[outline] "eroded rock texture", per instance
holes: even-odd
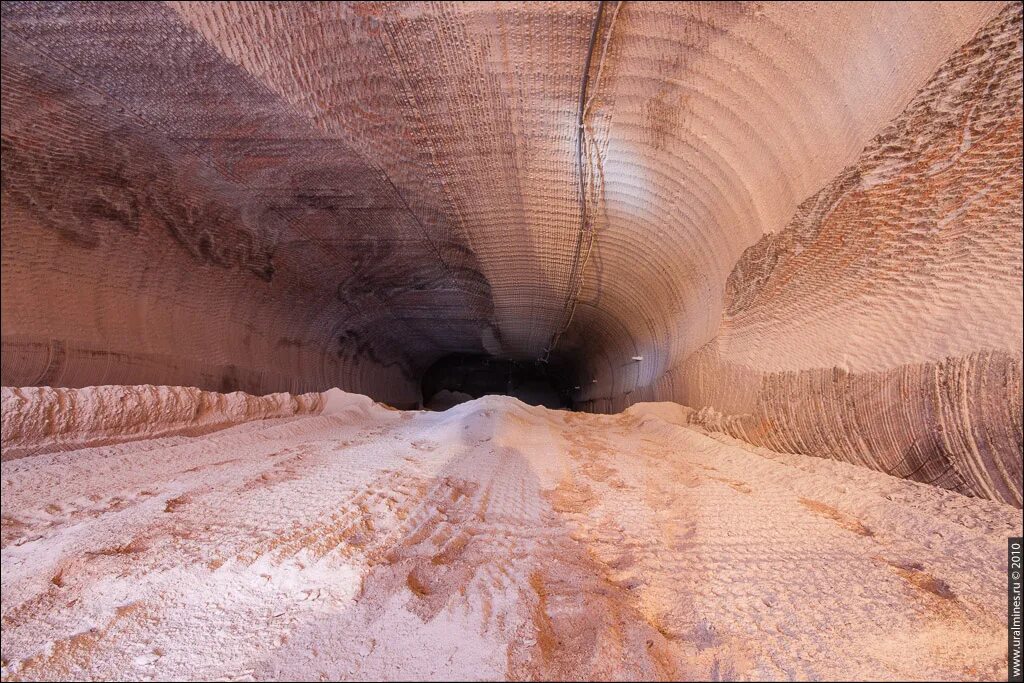
[[[2,426],[3,460],[13,459],[30,455],[181,434],[196,435],[248,421],[322,413],[336,390],[295,396],[285,393],[255,396],[239,392],[228,394],[203,391],[192,387],[134,386],[117,386],[90,387],[85,391],[61,388],[1,388],[0,395],[3,417]],[[356,396],[351,399],[373,405],[369,398]]]
[[[765,236],[743,254],[728,280],[725,312],[716,337],[665,378],[656,391],[703,410],[698,421],[749,441],[783,451],[823,454],[976,495],[1021,505],[1021,261],[1022,247],[1021,6],[1010,6],[942,66],[903,113],[871,142],[855,163],[802,205],[784,231]]]
[[[338,3],[23,3],[3,4],[2,384],[23,387],[151,383],[254,393],[319,391],[338,386],[402,408],[419,404],[422,372],[449,354],[490,354],[520,360],[547,358],[573,368],[580,407],[612,412],[640,400],[673,400],[693,406],[703,424],[782,450],[840,458],[980,496],[1021,503],[1021,44],[1019,3],[616,3]]]

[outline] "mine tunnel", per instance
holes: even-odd
[[[572,368],[556,359],[553,364],[550,359],[530,362],[520,362],[483,355],[457,354],[441,358],[425,371],[421,383],[421,392],[424,407],[433,410],[443,410],[463,402],[488,395],[511,396],[527,404],[555,409],[572,410],[573,403],[572,396],[580,387],[576,385]]]
[[[472,3],[2,2],[2,680],[102,679],[363,680],[994,680],[1013,663],[1006,596],[1008,554],[1022,531],[1022,11],[1020,2],[609,2]]]

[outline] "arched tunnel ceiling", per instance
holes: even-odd
[[[3,384],[10,385],[170,384],[259,393],[344,387],[399,406],[417,405],[421,373],[448,353],[486,353],[524,360],[553,356],[575,367],[581,407],[613,411],[638,400],[679,400],[702,409],[704,424],[782,450],[833,455],[905,476],[1020,504],[1021,202],[1020,6],[1016,3],[644,3],[415,3],[30,3],[3,4]],[[581,83],[588,94],[579,129]]]

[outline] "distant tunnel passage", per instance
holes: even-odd
[[[700,425],[773,450],[833,458],[975,496],[1021,505],[1022,393],[1021,6],[1011,2],[889,3],[870,7],[851,3],[288,3],[3,3],[1,382],[6,386],[168,385],[262,394],[343,388],[404,409],[430,403],[428,375],[443,359],[475,357],[525,372],[539,361],[570,368],[532,401],[614,414],[640,401],[671,401],[693,408]]]

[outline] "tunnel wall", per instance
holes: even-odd
[[[1021,6],[1014,2],[942,65],[902,114],[874,138],[855,162],[802,204],[785,229],[764,236],[745,251],[732,270],[725,291],[725,308],[715,337],[643,390],[585,404],[593,410],[616,410],[639,400],[673,400],[701,409],[695,418],[700,424],[779,451],[826,455],[970,494],[1021,505],[1022,179]]]
[[[246,72],[227,61],[163,3],[3,3],[3,121],[2,382],[10,386],[49,385],[162,384],[254,393],[317,391],[340,386],[404,408],[418,404],[420,374],[435,358],[457,350],[482,351],[482,335],[490,334],[490,290],[466,242],[434,221],[423,207],[410,208],[401,191],[344,136],[323,131]]]
[[[902,112],[943,62],[1003,8],[1003,4],[915,3],[624,3],[609,9],[597,40],[607,59],[592,71],[593,101],[586,118],[590,154],[588,214],[594,222],[594,237],[573,319],[559,348],[586,360],[580,399],[607,409],[633,401],[716,336],[724,312],[728,277],[742,254],[766,233],[778,233],[791,220],[800,204],[849,166],[878,132]]]
[[[1020,149],[1020,3],[647,3],[509,3],[23,3],[3,3],[3,123],[2,384],[14,385],[172,384],[220,390],[307,392],[339,386],[403,408],[418,405],[420,376],[436,360],[452,353],[491,354],[530,362],[554,354],[578,368],[579,405],[608,412],[641,400],[674,400],[700,408],[705,424],[788,450],[829,454],[978,495],[1020,501],[1020,170],[1006,164]]]

